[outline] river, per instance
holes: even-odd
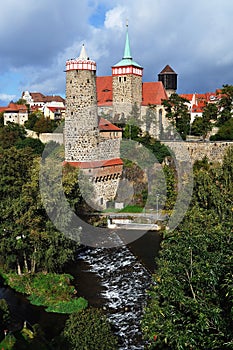
[[[159,233],[154,231],[149,231],[137,240],[128,245],[114,248],[96,248],[84,247],[78,252],[76,262],[69,266],[67,271],[75,277],[74,282],[79,296],[83,296],[89,301],[89,305],[103,308],[107,316],[113,325],[114,332],[118,335],[120,350],[137,350],[144,349],[144,345],[140,331],[140,321],[142,314],[142,309],[145,304],[146,290],[149,286],[151,282],[151,273],[155,268],[155,258],[158,254],[161,239]],[[49,340],[59,333],[63,327],[67,316],[44,312],[44,308],[30,305],[26,298],[20,294],[2,286],[0,289],[0,298],[6,299],[14,316],[16,328],[21,326],[25,319],[31,324],[38,323],[44,331]]]

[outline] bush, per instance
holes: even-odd
[[[75,313],[71,314],[66,322],[64,333],[64,339],[68,342],[70,349],[75,350],[84,350],[88,349],[95,350],[112,350],[117,349],[117,342],[116,338],[112,333],[110,325],[106,317],[101,310],[92,308],[81,311],[80,313]]]

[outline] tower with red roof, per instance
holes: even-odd
[[[125,45],[124,54],[122,59],[116,64],[112,68],[112,78],[113,100],[114,114],[118,114],[122,113],[126,116],[132,110],[132,106],[136,103],[139,109],[140,109],[142,101],[142,81],[143,69],[138,63],[134,61],[131,54],[129,38],[128,29],[128,24],[127,27]]]
[[[64,134],[65,150],[65,162],[73,166],[78,167],[92,180],[95,192],[95,201],[101,207],[105,207],[108,201],[113,200],[115,196],[122,171],[122,166],[123,162],[120,158],[120,142],[122,134],[122,130],[103,118],[98,118],[97,107],[96,78],[96,63],[89,58],[83,44],[79,57],[75,59],[71,59],[66,62],[66,110]]]

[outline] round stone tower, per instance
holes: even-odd
[[[127,26],[126,39],[125,44],[124,55],[121,61],[112,67],[113,87],[113,102],[114,114],[121,114],[123,113],[126,117],[130,113],[135,102],[140,110],[142,100],[142,82],[143,68],[137,63],[133,59],[131,55],[130,45],[128,31],[128,24]]]
[[[84,46],[83,44],[80,55],[77,59],[71,59],[66,62],[66,106],[65,129],[64,137],[65,139],[65,160],[68,162],[79,162],[96,160],[97,155],[96,152],[98,144],[99,133],[98,126],[99,122],[97,112],[96,81],[96,63],[88,57]]]

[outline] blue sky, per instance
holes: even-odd
[[[65,75],[64,70],[66,60],[78,56],[83,42],[90,57],[97,62],[97,75],[111,75],[111,67],[121,59],[123,54],[127,18],[129,21],[129,31],[132,55],[135,61],[144,67],[144,81],[156,81],[158,73],[168,64],[178,73],[178,93],[184,93],[213,91],[225,84],[233,84],[233,47],[232,43],[233,29],[233,2],[226,0],[198,0],[191,2],[184,0],[78,0],[56,0],[52,1],[42,0],[8,0],[1,8],[0,35],[1,52],[0,57],[0,106],[6,105],[12,100],[17,100],[26,89],[32,92],[38,91],[47,94],[59,94],[65,97]]]

